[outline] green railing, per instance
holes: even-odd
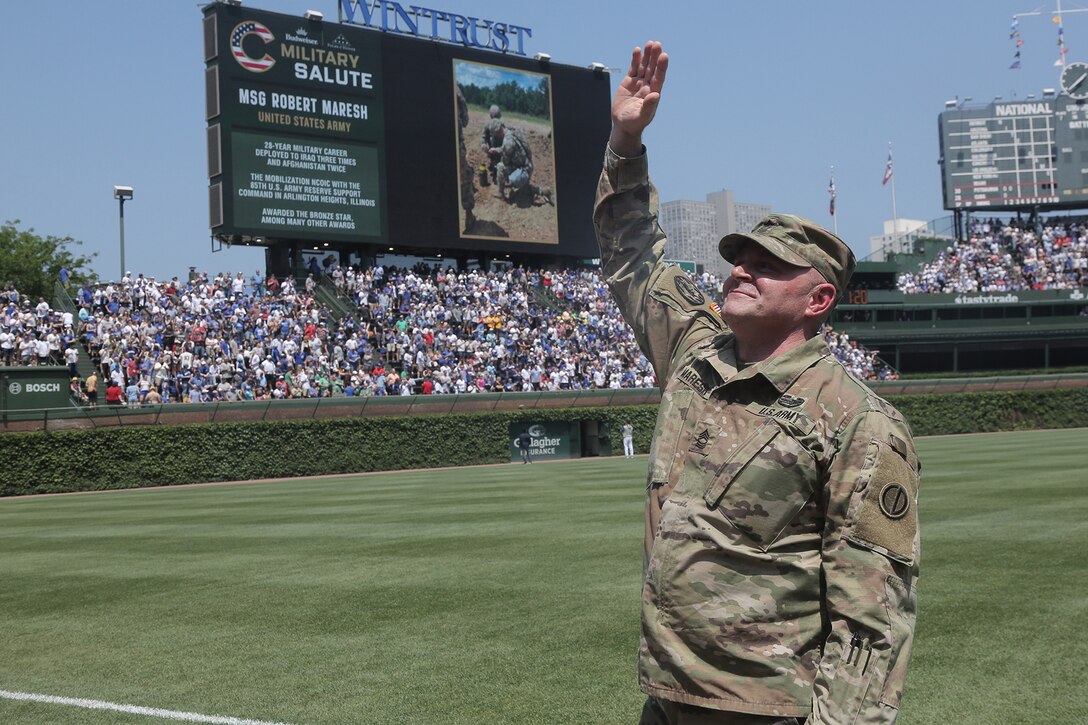
[[[79,326],[78,307],[61,282],[56,281],[54,285],[54,304],[56,308],[73,314],[73,329],[77,335],[77,348],[80,352],[77,368],[81,378],[85,380],[94,370],[94,366],[91,360],[89,352],[79,339]]]
[[[454,395],[379,396],[181,404],[136,407],[110,406],[24,410],[2,414],[2,431],[56,430],[134,425],[167,425],[191,423],[207,423],[395,415],[442,414],[553,408],[568,408],[655,404],[660,400],[660,393],[656,388],[545,392],[513,392]]]
[[[656,388],[545,392],[521,392],[441,395],[386,396],[181,404],[135,407],[68,408],[28,410],[2,414],[1,431],[45,431],[137,425],[161,425],[373,416],[434,415],[496,411],[654,405],[660,401],[660,391]],[[1075,373],[868,382],[873,390],[883,396],[944,393],[1065,389],[1088,387],[1088,373]]]
[[[872,382],[867,384],[881,396],[914,394],[1007,391],[1088,387],[1088,373],[1058,373],[1011,376],[973,377],[965,378],[938,378]]]
[[[353,300],[342,295],[330,277],[323,275],[318,279],[315,291],[315,296],[318,301],[324,303],[328,308],[335,321],[339,321],[346,317],[357,320],[359,311]]]

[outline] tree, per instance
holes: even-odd
[[[61,268],[66,267],[70,276],[70,286],[96,282],[99,277],[88,267],[97,253],[93,253],[89,256],[79,254],[73,249],[83,243],[70,237],[42,236],[35,234],[33,228],[19,229],[19,220],[5,222],[0,228],[0,285],[13,285],[21,294],[33,300],[39,297],[52,298],[54,285],[58,281]]]

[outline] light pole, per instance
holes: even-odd
[[[114,196],[119,202],[120,238],[120,276],[119,280],[124,278],[125,274],[124,222],[124,205],[125,201],[133,198],[134,187],[114,185]]]

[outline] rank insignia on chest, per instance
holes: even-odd
[[[696,428],[693,430],[701,430],[691,439],[691,443],[688,449],[689,452],[705,456],[713,450],[715,439],[721,434],[721,428],[716,424],[709,422],[704,422],[700,424],[701,428]]]

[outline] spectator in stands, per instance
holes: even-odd
[[[1052,221],[1035,226],[1015,219],[1002,223],[995,219],[972,221],[967,240],[948,247],[928,263],[919,265],[919,272],[900,274],[898,288],[907,294],[926,293],[1006,292],[1019,290],[1066,289],[1082,287],[1088,284],[1088,224],[1078,221]]]
[[[108,406],[121,406],[123,392],[121,386],[115,381],[111,380],[106,391],[106,402]]]
[[[176,278],[160,283],[145,275],[127,275],[129,281],[79,289],[78,307],[69,330],[64,315],[42,307],[47,328],[39,332],[87,352],[101,380],[117,382],[124,391],[134,381],[143,401],[153,389],[166,401],[192,400],[194,392],[198,401],[379,395],[421,392],[459,394],[494,391],[536,391],[654,386],[654,373],[604,287],[598,269],[535,270],[516,267],[487,271],[417,267],[332,268],[339,292],[358,307],[358,319],[331,320],[328,310],[290,278],[255,276],[262,286],[238,284],[238,274],[197,275],[184,284]],[[0,311],[0,330],[7,330],[12,357],[37,354],[38,308],[10,304],[11,288],[8,306]],[[696,276],[695,283],[712,297],[720,296],[721,281],[711,274]],[[0,350],[7,350],[4,334],[0,331]]]

